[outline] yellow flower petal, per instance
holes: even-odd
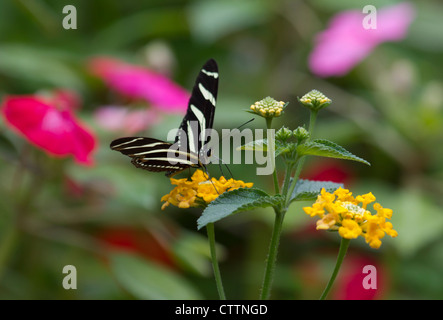
[[[211,202],[224,192],[236,189],[242,187],[252,187],[254,183],[245,183],[240,180],[236,180],[232,179],[226,180],[223,176],[218,179],[213,178],[209,181],[207,174],[201,170],[196,170],[190,180],[186,179],[170,179],[171,183],[176,186],[169,194],[165,195],[161,198],[161,202],[165,202],[162,206],[162,210],[171,204],[180,208],[187,208],[197,206],[203,202],[207,204]]]
[[[362,230],[358,223],[353,220],[349,219],[346,219],[342,221],[342,225],[339,229],[339,233],[343,238],[350,239],[354,239],[358,237],[358,236],[362,234]]]
[[[369,203],[375,202],[376,198],[371,192],[363,195],[359,195],[354,198],[348,189],[339,188],[332,194],[323,189],[318,196],[316,201],[312,206],[303,208],[304,212],[312,217],[318,216],[321,219],[317,221],[317,230],[338,230],[340,236],[347,239],[354,239],[360,236],[364,237],[367,243],[373,248],[379,248],[381,245],[381,240],[386,234],[392,237],[398,236],[398,232],[393,229],[393,224],[385,220],[392,218],[393,210],[384,208],[378,203],[374,203],[373,207],[377,214],[372,213],[366,208]]]

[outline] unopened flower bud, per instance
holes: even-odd
[[[282,101],[277,101],[271,97],[267,97],[263,99],[254,103],[254,104],[250,106],[250,112],[254,113],[266,118],[270,118],[277,117],[281,115],[286,104]]]
[[[293,134],[296,138],[298,142],[301,142],[305,140],[310,137],[310,135],[308,131],[303,127],[299,127],[293,131]]]
[[[299,102],[304,106],[314,111],[317,111],[328,106],[332,103],[332,100],[325,96],[324,94],[317,90],[312,90],[306,94],[301,98],[298,98]]]
[[[284,142],[290,138],[293,134],[291,130],[285,127],[283,127],[277,131],[275,135],[275,139],[280,141],[283,142]]]

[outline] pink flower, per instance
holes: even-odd
[[[156,112],[151,109],[141,109],[131,110],[131,108],[123,106],[104,106],[97,110],[94,115],[95,120],[100,127],[112,131],[119,131],[128,135],[132,135],[149,127],[149,126],[158,122],[159,118]]]
[[[56,93],[54,97],[50,98],[44,98],[36,95],[22,96],[7,96],[2,105],[1,111],[8,125],[15,131],[22,135],[33,144],[52,155],[61,157],[69,155],[73,155],[75,159],[78,163],[88,165],[92,164],[91,154],[94,149],[96,144],[94,136],[77,120],[71,108],[74,106],[66,102],[66,95],[62,95],[63,99]]]
[[[190,95],[190,93],[176,84],[166,77],[162,75],[145,68],[128,64],[111,58],[101,57],[90,60],[89,67],[93,74],[103,79],[107,85],[120,93],[133,98],[140,99],[144,99],[155,107],[165,112],[178,112],[185,113]]]
[[[366,15],[360,11],[356,10],[346,11],[339,14],[331,19],[328,29],[320,33],[317,37],[315,47],[309,58],[309,66],[312,72],[317,75],[322,77],[335,76],[341,76],[347,73],[367,56],[381,43],[391,41],[398,41],[404,38],[408,28],[414,17],[414,9],[409,3],[401,3],[396,5],[377,10],[376,29],[365,29],[363,25],[363,21]]]

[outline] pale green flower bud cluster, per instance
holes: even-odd
[[[306,94],[301,98],[298,98],[299,102],[304,106],[314,111],[317,111],[328,106],[332,103],[332,100],[325,96],[324,94],[317,90],[312,90]]]
[[[282,113],[285,106],[285,102],[282,101],[278,101],[268,96],[268,97],[256,102],[252,105],[250,106],[250,110],[254,113],[266,118],[279,117]]]
[[[297,141],[301,142],[309,138],[310,137],[310,133],[303,127],[299,127],[293,131],[293,135],[296,137]]]
[[[279,129],[276,133],[275,138],[279,141],[284,143],[285,142],[292,137],[296,138],[299,144],[300,143],[304,141],[310,137],[310,135],[308,131],[303,127],[299,127],[294,130],[291,130],[283,126],[283,127]]]
[[[275,139],[282,142],[286,142],[289,138],[291,138],[293,134],[291,130],[285,127],[283,127],[277,131],[275,135]]]

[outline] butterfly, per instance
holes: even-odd
[[[132,163],[135,167],[154,172],[166,172],[166,176],[171,177],[188,168],[204,168],[207,173],[206,166],[212,153],[212,148],[208,147],[210,136],[206,136],[207,130],[212,129],[215,111],[219,76],[217,62],[211,58],[203,66],[198,75],[193,88],[186,113],[181,123],[175,138],[174,144],[153,138],[143,137],[125,137],[117,139],[111,142],[110,148],[123,154],[130,157]]]

